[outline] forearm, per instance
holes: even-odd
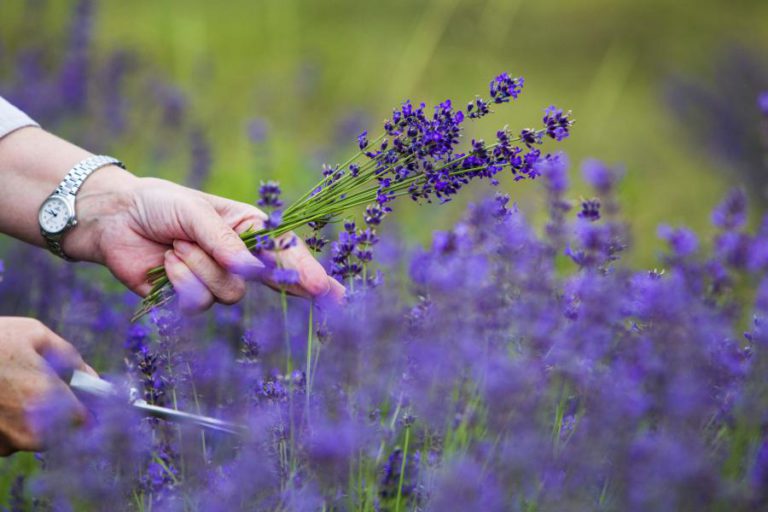
[[[53,191],[73,166],[92,154],[87,151],[36,127],[25,127],[0,138],[0,182],[2,186],[2,206],[0,210],[0,232],[39,246],[45,246],[38,223],[38,210],[43,202]],[[137,178],[114,165],[97,170],[86,181],[77,196],[77,211],[79,225],[65,236],[64,247],[73,258],[100,261],[97,241],[85,236],[96,230],[91,229],[98,219],[90,214],[95,203],[102,207],[121,190],[129,186]],[[114,207],[119,207],[119,201],[114,201]]]

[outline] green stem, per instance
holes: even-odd
[[[310,405],[310,401],[312,378],[312,364],[313,342],[313,333],[314,329],[313,322],[314,299],[312,299],[309,306],[308,321],[307,351],[306,358],[305,382],[306,402],[306,409],[305,413],[307,418],[307,423],[309,426]]]
[[[202,412],[199,401],[190,364],[187,361],[186,365],[190,381],[197,414],[201,414]],[[202,429],[200,429],[201,440],[201,444],[203,457],[204,462],[208,463],[207,455],[206,440],[205,431]]]
[[[315,186],[311,188],[297,200],[294,204],[287,208],[285,214],[303,205],[308,198],[311,199],[311,194],[318,188],[325,184],[325,182],[332,176],[326,176],[315,185]],[[352,157],[344,163],[339,166],[339,169],[344,169],[358,158],[363,155],[363,150],[359,151]],[[385,134],[381,134],[378,138],[370,142],[368,147],[371,147],[376,144],[384,138]]]
[[[289,430],[289,444],[288,448],[289,452],[288,457],[290,467],[287,483],[289,486],[294,474],[296,465],[295,452],[295,436],[293,420],[294,415],[293,390],[293,380],[292,376],[293,370],[292,352],[290,344],[290,338],[288,317],[287,294],[284,287],[281,287],[280,293],[281,297],[281,305],[283,320],[284,339],[286,351],[286,372],[285,376],[288,382],[288,417],[287,426]]]
[[[405,426],[405,433],[403,454],[400,471],[396,501],[395,506],[395,512],[400,512],[400,508],[402,495],[402,490],[404,482],[404,475],[407,463],[407,459],[409,446],[410,434],[410,426]]]

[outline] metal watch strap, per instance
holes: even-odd
[[[80,162],[70,170],[59,185],[55,192],[62,194],[69,194],[74,196],[87,178],[91,174],[96,170],[107,165],[116,165],[122,168],[125,168],[124,164],[115,158],[103,155],[97,155],[88,158]]]
[[[74,261],[74,259],[70,258],[63,250],[60,237],[55,239],[47,235],[43,234],[45,240],[48,248],[52,253],[67,261]]]
[[[103,167],[110,165],[115,165],[125,169],[125,165],[120,161],[112,157],[104,155],[96,155],[85,159],[74,166],[67,174],[52,195],[69,195],[74,198],[85,180],[95,171]],[[74,261],[64,253],[62,245],[63,236],[67,231],[54,235],[50,235],[43,231],[42,234],[50,251],[56,255],[68,261]]]

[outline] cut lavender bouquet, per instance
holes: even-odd
[[[281,249],[275,238],[308,224],[316,232],[306,240],[311,249],[320,250],[326,243],[316,234],[319,228],[360,206],[367,205],[365,219],[369,226],[378,224],[383,215],[391,211],[391,204],[397,197],[408,196],[415,201],[448,201],[464,186],[474,179],[487,179],[497,185],[499,173],[508,168],[516,180],[536,177],[536,164],[542,157],[539,147],[547,137],[560,141],[567,137],[573,122],[569,114],[553,106],[546,108],[541,129],[524,129],[515,135],[506,127],[497,132],[495,143],[489,144],[481,140],[473,140],[467,150],[458,148],[462,133],[462,125],[466,119],[479,119],[491,113],[491,106],[507,103],[518,98],[525,80],[502,73],[490,82],[488,99],[477,97],[463,110],[455,108],[449,99],[435,107],[431,117],[425,113],[426,104],[416,107],[408,100],[384,122],[383,133],[371,141],[366,130],[358,136],[359,151],[342,165],[323,166],[323,179],[283,211],[277,184],[268,183],[261,187],[262,205],[273,209],[263,227],[250,229],[239,235],[251,251]],[[173,297],[173,290],[164,268],[160,266],[150,270],[148,277],[153,287],[133,317],[137,319]],[[334,256],[338,276],[344,277],[357,272],[358,267],[345,264],[345,254]],[[361,233],[363,245],[369,245],[375,235],[369,230]],[[354,235],[354,227],[346,230]]]

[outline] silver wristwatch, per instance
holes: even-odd
[[[62,248],[62,241],[64,234],[77,225],[76,210],[75,206],[77,193],[85,180],[97,169],[110,165],[116,165],[125,169],[124,164],[118,160],[109,156],[97,155],[88,158],[75,165],[68,173],[56,189],[43,203],[39,210],[38,219],[42,235],[46,241],[49,249],[55,254],[66,260],[72,260],[64,252]]]

